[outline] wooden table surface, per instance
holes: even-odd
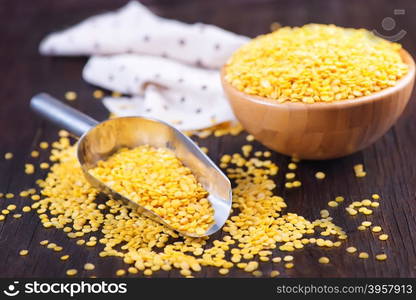
[[[360,232],[356,228],[364,218],[347,216],[342,208],[333,211],[335,222],[348,232],[350,238],[340,248],[330,250],[314,247],[295,252],[295,269],[281,270],[283,277],[416,277],[416,166],[416,103],[414,94],[404,114],[393,128],[370,148],[345,158],[321,162],[301,162],[298,173],[303,185],[302,189],[285,190],[283,177],[289,158],[276,153],[271,157],[281,168],[276,179],[279,195],[283,196],[288,204],[288,210],[312,219],[318,218],[320,209],[325,208],[327,202],[337,195],[344,195],[348,202],[368,198],[373,192],[382,195],[381,206],[368,219],[381,226],[391,236],[387,242],[381,242],[370,231]],[[80,97],[70,104],[102,121],[109,115],[101,103],[92,97],[93,88],[81,79],[81,72],[87,58],[43,57],[38,54],[37,48],[42,37],[52,31],[64,28],[94,14],[119,7],[127,1],[95,0],[25,1],[3,0],[0,9],[0,68],[2,72],[0,95],[0,192],[15,192],[35,186],[34,180],[46,174],[44,170],[30,176],[24,174],[24,163],[37,161],[29,157],[29,152],[43,140],[52,141],[57,137],[57,129],[37,119],[29,109],[29,99],[35,93],[45,91],[62,99],[65,91],[74,90]],[[401,42],[411,54],[416,55],[416,2],[412,0],[404,1],[373,0],[333,1],[313,0],[257,1],[253,0],[171,1],[144,1],[159,15],[188,22],[202,22],[211,23],[241,34],[254,36],[268,31],[271,23],[276,21],[291,26],[314,22],[319,23],[333,23],[343,26],[376,29],[383,34],[392,35],[402,29],[408,32]],[[99,246],[92,249],[77,245],[59,230],[42,228],[36,213],[31,212],[18,219],[8,218],[0,224],[0,277],[63,277],[70,266],[81,270],[84,262],[93,262],[97,267],[95,274],[100,277],[114,276],[115,270],[126,266],[117,258],[98,258]],[[245,142],[245,132],[237,137],[209,138],[201,141],[199,145],[208,147],[210,156],[217,162],[220,155],[238,151]],[[38,244],[45,238],[62,245],[72,257],[68,262],[59,261],[59,253],[54,253]],[[369,252],[372,258],[365,260],[346,254],[345,245],[356,245],[360,250]],[[368,175],[360,180],[353,175],[353,164],[364,163]],[[11,202],[20,207],[30,204],[30,200],[17,197],[11,200],[1,200],[0,207],[4,208]],[[382,20],[390,15],[396,22],[396,28],[389,32],[383,31]],[[383,250],[390,257],[384,262],[377,262],[373,256]],[[323,255],[331,257],[331,265],[319,265],[316,260]],[[216,276],[217,270],[208,268],[198,275],[207,277]],[[314,177],[315,171],[325,171],[327,179],[318,182]],[[178,276],[177,270],[170,273],[158,272],[155,277]],[[3,160],[3,154],[10,151],[14,153],[13,160]],[[30,253],[27,257],[19,257],[19,249],[29,249]],[[245,272],[231,271],[230,276],[251,276]],[[261,267],[264,272],[271,271],[271,263],[264,263]],[[405,9],[405,15],[394,15],[394,9]],[[38,161],[47,160],[45,151]],[[265,149],[260,145],[255,143],[257,149]]]

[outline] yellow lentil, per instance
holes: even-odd
[[[31,207],[29,206],[24,206],[22,209],[23,212],[30,212],[31,211]]]
[[[338,206],[338,202],[334,201],[329,201],[328,204],[328,206],[333,207],[337,207]]]
[[[116,276],[124,276],[126,273],[127,272],[123,269],[120,269],[116,271]]]
[[[30,155],[31,155],[31,157],[35,158],[39,157],[39,152],[35,150],[33,150]]]
[[[337,196],[336,198],[335,196],[335,201],[338,202],[342,202],[346,199],[342,196]]]
[[[15,214],[14,213],[13,218],[17,219],[22,217],[22,215],[20,214]]]
[[[45,169],[49,168],[49,164],[45,162],[41,162],[43,163],[39,163],[41,164],[39,165],[41,169]]]
[[[319,263],[324,264],[328,264],[330,261],[331,260],[327,257],[320,257],[318,261]]]
[[[360,224],[366,227],[370,227],[372,224],[372,222],[368,221],[364,221]]]
[[[84,269],[87,270],[93,270],[95,269],[95,265],[91,263],[87,263],[84,265]]]
[[[40,243],[40,245],[46,245],[50,242],[47,240],[42,240]]]
[[[121,97],[123,95],[121,93],[117,91],[113,91],[111,95],[112,97],[117,98]]]
[[[376,260],[383,261],[387,259],[387,255],[385,254],[377,254],[376,256]]]
[[[386,234],[382,234],[379,236],[379,240],[380,240],[384,241],[388,239],[390,237]]]
[[[278,270],[274,270],[270,272],[270,277],[272,278],[276,277],[280,275],[280,272]]]
[[[358,164],[354,165],[354,168],[355,176],[359,178],[361,177],[365,177],[366,175],[366,171],[365,173],[363,164]]]
[[[5,208],[8,209],[10,211],[12,211],[16,209],[16,205],[12,204],[9,205]]]
[[[282,258],[281,260],[281,257],[275,257],[271,260],[275,263],[277,263],[281,262]]]
[[[100,99],[104,97],[104,92],[102,90],[96,89],[98,90],[94,90],[93,95],[94,98],[96,99]]]
[[[20,250],[19,255],[24,256],[25,256],[30,252],[28,250],[24,249],[25,250]]]
[[[219,274],[223,275],[227,275],[229,273],[229,269],[223,268],[219,269]]]
[[[380,199],[380,196],[377,194],[373,194],[372,197],[372,199],[376,200]]]
[[[370,206],[372,202],[372,201],[368,199],[365,199],[361,201],[362,205],[365,206]]]
[[[297,169],[297,167],[296,163],[292,163],[294,162],[288,164],[288,169],[293,170]]]
[[[263,275],[262,271],[258,270],[257,270],[252,273],[253,275],[253,276],[257,277],[261,277]]]
[[[0,215],[0,221],[4,221],[5,220],[5,216],[4,215]]]
[[[12,193],[8,193],[4,196],[8,199],[12,199],[14,196],[14,194]]]
[[[75,269],[69,269],[66,271],[66,275],[69,276],[74,276],[79,272]]]
[[[320,172],[316,172],[315,175],[315,177],[320,180],[324,179],[326,176],[326,174],[322,172],[318,171]]]
[[[352,246],[348,247],[347,246],[346,251],[351,254],[352,254],[356,252],[357,250],[357,248]]]
[[[325,210],[321,210],[320,213],[320,214],[322,218],[326,218],[329,217],[330,214],[328,210],[324,209]]]
[[[68,255],[64,255],[60,257],[60,260],[64,261],[68,259],[70,256]]]
[[[360,252],[358,256],[359,258],[363,259],[367,259],[369,256],[369,254],[365,252]]]
[[[127,271],[129,272],[127,273],[133,274],[137,274],[138,273],[138,269],[134,267],[129,267]]]
[[[43,141],[43,142],[40,143],[39,146],[41,149],[47,149],[49,146],[48,142]]]
[[[299,181],[293,181],[292,186],[295,187],[299,187],[303,184]]]
[[[380,226],[374,226],[370,229],[374,232],[377,233],[383,230],[382,229]]]
[[[291,180],[289,179],[294,179],[296,175],[295,173],[291,172],[285,174],[285,178]]]
[[[28,174],[33,174],[35,170],[35,168],[33,164],[25,164],[25,173]]]
[[[293,261],[294,257],[290,255],[285,256],[283,257],[283,261],[288,262],[289,262]]]
[[[271,33],[257,37],[237,50],[227,62],[225,79],[237,89],[248,94],[262,96],[282,102],[286,101],[310,103],[321,102],[327,102],[350,99],[368,95],[394,85],[396,81],[405,75],[408,70],[407,65],[403,62],[399,53],[401,46],[377,37],[372,33],[364,29],[353,29],[338,27],[334,25],[309,24],[302,27],[284,27]]]
[[[65,94],[65,99],[69,101],[73,101],[76,100],[77,96],[77,93],[73,91],[67,91]]]
[[[13,158],[13,153],[9,152],[7,152],[6,154],[5,152],[4,158],[7,160],[9,160]]]
[[[206,246],[208,238],[194,239],[185,237],[135,212],[118,200],[109,199],[101,206],[95,202],[98,192],[85,179],[76,159],[74,147],[62,142],[53,145],[56,159],[45,180],[39,181],[42,198],[31,206],[38,210],[42,224],[58,228],[66,232],[69,238],[80,238],[87,232],[103,233],[103,237],[99,239],[89,239],[105,245],[98,257],[115,256],[121,257],[125,263],[130,264],[148,276],[159,270],[169,271],[174,268],[182,270],[181,274],[186,277],[206,266],[229,269],[234,266],[252,273],[259,268],[257,255],[269,259],[273,249],[290,252],[302,248],[304,244],[314,244],[314,238],[307,235],[315,234],[315,228],[325,228],[325,232],[339,241],[318,240],[317,246],[326,247],[340,245],[346,234],[340,227],[331,222],[331,218],[311,222],[296,214],[284,212],[286,205],[284,199],[272,193],[276,186],[271,178],[278,173],[278,167],[270,161],[254,157],[245,158],[242,154],[224,155],[220,160],[225,166],[228,176],[236,182],[233,192],[233,208],[239,212],[229,218],[223,228],[225,235],[221,240],[211,240],[212,246]],[[276,257],[271,260],[277,263],[282,258]],[[232,255],[230,259],[225,259],[230,251]],[[243,264],[242,259],[253,260]]]
[[[286,269],[290,269],[294,267],[294,264],[289,262],[284,265],[284,266]]]

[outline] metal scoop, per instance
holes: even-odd
[[[125,117],[110,119],[100,123],[88,116],[66,105],[47,94],[41,93],[33,97],[30,104],[32,109],[41,116],[79,137],[77,152],[77,157],[87,179],[90,183],[101,191],[111,196],[115,199],[120,199],[138,209],[139,212],[187,236],[198,237],[211,235],[222,227],[230,214],[232,199],[231,185],[229,180],[222,172],[199,148],[194,142],[178,130],[164,122],[155,119],[144,117]],[[183,232],[171,227],[168,222],[158,215],[116,192],[104,183],[92,176],[88,171],[96,166],[98,161],[105,160],[119,149],[124,147],[133,148],[141,145],[148,145],[160,148],[167,148],[173,151],[178,158],[191,170],[201,184],[208,192],[208,198],[214,210],[214,223],[202,236],[195,233]]]

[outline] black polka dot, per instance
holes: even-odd
[[[184,81],[184,79],[183,78],[179,78],[178,81],[179,83],[183,83]]]
[[[215,44],[214,49],[218,51],[218,49],[219,51],[221,47],[220,44],[216,43],[218,44]]]
[[[145,111],[148,113],[149,113],[153,110],[151,108],[147,108]]]
[[[154,76],[155,80],[156,79],[160,78],[160,74],[158,73],[157,72]]]
[[[100,44],[98,42],[94,42],[93,47],[95,50],[101,49],[99,48],[101,47]]]
[[[206,90],[207,88],[207,86],[206,85],[202,85],[201,88],[202,90]]]
[[[181,97],[180,102],[184,103],[186,100],[186,98],[185,97]]]
[[[179,45],[184,46],[186,43],[187,42],[183,39],[181,39],[178,41]]]
[[[132,54],[134,52],[132,48],[127,48],[126,51],[128,54]]]
[[[168,58],[169,57],[167,53],[165,52],[163,52],[161,56],[164,58]]]
[[[143,38],[144,41],[146,42],[150,41],[150,37],[147,35],[146,34]]]
[[[202,67],[203,67],[203,65],[202,61],[198,59],[195,63],[197,65],[195,66]]]
[[[167,105],[163,105],[163,109],[166,110],[168,110],[168,106]]]
[[[138,76],[135,76],[134,78],[134,82],[136,83],[140,82],[138,81],[140,80]]]
[[[195,112],[198,114],[202,112],[202,109],[200,108],[198,108]]]
[[[109,81],[113,81],[114,79],[114,77],[111,73],[109,76],[108,74],[108,79]]]

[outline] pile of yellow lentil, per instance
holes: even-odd
[[[144,216],[137,213],[120,201],[98,197],[99,192],[88,183],[84,177],[75,155],[75,146],[70,143],[67,132],[59,131],[60,139],[52,144],[50,160],[53,163],[45,179],[36,181],[40,188],[40,196],[33,188],[19,192],[21,197],[30,197],[33,202],[32,206],[23,206],[22,212],[29,212],[35,210],[45,228],[53,227],[62,231],[79,246],[102,247],[98,257],[114,256],[122,258],[127,265],[125,269],[116,270],[115,276],[141,273],[146,276],[151,276],[154,272],[178,269],[181,276],[190,277],[207,266],[216,267],[220,275],[226,275],[234,268],[240,269],[257,277],[262,276],[275,277],[281,275],[277,268],[291,269],[296,265],[293,255],[277,256],[276,250],[289,253],[310,245],[328,249],[340,247],[347,238],[346,232],[335,224],[328,209],[321,210],[319,219],[310,221],[299,215],[285,211],[287,205],[282,197],[275,194],[276,185],[274,179],[279,170],[278,166],[270,160],[271,151],[254,151],[251,144],[242,146],[241,153],[225,154],[220,158],[220,166],[234,183],[233,194],[232,214],[225,224],[221,238],[216,239],[212,237],[194,238],[186,237]],[[371,214],[379,205],[380,196],[374,193],[370,199],[350,202],[345,209],[348,214],[354,216],[360,212],[364,215]],[[296,178],[299,160],[293,157],[287,168],[286,179],[294,188],[302,185]],[[388,234],[382,232],[381,226],[374,225],[369,221],[363,221],[357,230],[371,229],[372,234],[378,234],[379,241],[385,241],[389,238]],[[346,252],[361,259],[367,259],[371,256],[365,251],[358,252],[356,247],[347,245]],[[42,240],[39,244],[55,252],[65,251],[63,247],[47,240]],[[335,209],[345,201],[344,197],[338,196],[328,202],[329,210]],[[149,147],[141,147],[140,149],[122,150],[119,154],[131,156],[137,151],[160,151]],[[0,215],[0,221],[4,221],[8,214],[16,209],[16,205],[10,204]],[[262,262],[272,263],[273,267],[269,274],[264,274],[260,271]],[[382,252],[374,255],[374,259],[382,261],[387,259],[387,255]],[[330,258],[323,256],[316,261],[321,264],[331,264]],[[80,270],[69,268],[66,272],[66,276],[76,276]],[[90,272],[95,269],[95,265],[86,262],[83,269]],[[14,199],[14,194],[10,193],[5,194],[0,193],[0,198]],[[19,249],[20,256],[30,256],[29,250]],[[59,259],[66,262],[71,256],[63,252]],[[43,141],[40,149],[48,149],[49,145]],[[30,156],[38,157],[40,152],[33,150]],[[249,134],[245,139],[250,142],[254,140]],[[164,168],[161,172],[165,176],[168,168]]]
[[[88,172],[115,191],[145,208],[157,214],[171,226],[179,231],[202,235],[213,225],[214,212],[207,198],[207,192],[197,180],[189,168],[185,167],[172,151],[166,148],[157,148],[146,145],[142,145],[133,149],[123,148],[119,150],[104,161],[99,161],[95,167]]]
[[[397,81],[407,73],[408,67],[402,60],[400,53],[401,46],[378,37],[364,29],[353,29],[338,27],[333,25],[309,24],[302,27],[284,27],[274,32],[259,36],[237,50],[227,62],[225,79],[234,87],[245,93],[264,97],[282,102],[288,101],[310,103],[352,99],[370,94],[395,85]]]

